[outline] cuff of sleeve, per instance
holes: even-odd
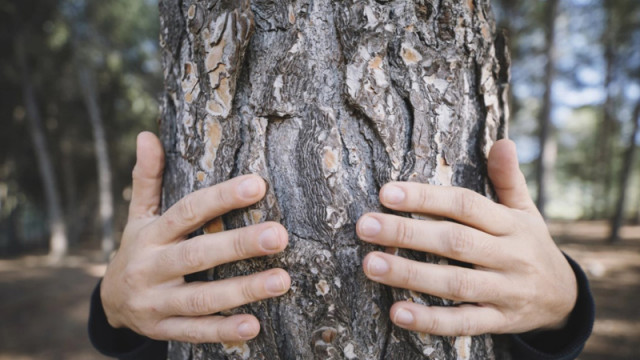
[[[576,358],[582,351],[587,340],[591,334],[595,318],[595,306],[586,275],[575,261],[565,255],[576,276],[578,288],[578,296],[575,307],[569,316],[568,322],[563,329],[548,331],[538,331],[522,334],[512,335],[512,350],[515,359],[562,360],[571,360]]]
[[[164,359],[167,355],[167,343],[150,339],[136,333],[126,328],[118,329],[111,327],[107,320],[101,300],[100,291],[101,280],[92,293],[88,326],[89,337],[94,347],[102,354],[111,357],[115,357],[123,360],[136,359]]]

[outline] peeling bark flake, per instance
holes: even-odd
[[[503,39],[497,39],[488,1],[418,0],[182,0],[160,0],[161,29],[160,36],[165,82],[161,135],[167,154],[162,203],[165,209],[190,192],[248,173],[260,175],[268,184],[265,199],[247,209],[233,211],[204,225],[202,232],[209,234],[270,221],[282,223],[289,232],[289,245],[284,253],[222,265],[188,277],[201,282],[243,276],[278,267],[290,272],[292,289],[285,295],[226,311],[220,315],[253,314],[261,321],[261,333],[247,343],[193,344],[170,342],[168,358],[177,360],[242,359],[279,360],[302,359],[355,359],[506,360],[507,342],[489,335],[469,337],[440,337],[406,331],[392,325],[388,313],[394,301],[411,301],[429,306],[456,306],[453,301],[385,286],[368,280],[361,269],[364,256],[376,248],[359,240],[354,232],[357,219],[366,212],[389,212],[379,204],[378,191],[388,181],[411,181],[450,186],[463,186],[491,197],[491,185],[486,177],[486,157],[493,142],[507,133],[509,58]],[[417,261],[446,264],[448,260],[429,254],[394,248],[395,254]],[[409,214],[414,219],[427,219],[422,214]]]

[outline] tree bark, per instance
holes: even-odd
[[[24,42],[25,35],[17,34],[15,42],[15,52],[17,64],[20,69],[22,84],[23,96],[31,135],[33,143],[47,206],[47,215],[49,224],[50,238],[49,242],[50,248],[49,256],[55,261],[59,260],[67,253],[68,242],[64,218],[56,176],[47,143],[33,85]]]
[[[189,276],[187,280],[210,280],[242,275],[273,267],[287,268],[292,278],[292,290],[281,298],[256,303],[228,313],[251,312],[261,320],[262,330],[258,338],[247,343],[213,345],[169,344],[169,359],[492,359],[496,357],[491,335],[461,338],[420,335],[393,327],[387,314],[394,300],[407,299],[428,305],[455,306],[451,301],[390,288],[369,281],[361,270],[362,258],[375,247],[362,243],[355,234],[355,222],[364,212],[389,212],[380,206],[377,193],[382,185],[393,180],[464,186],[491,197],[491,186],[486,177],[486,157],[493,142],[506,133],[508,74],[508,59],[504,39],[495,40],[494,22],[488,1],[370,0],[255,0],[183,1],[165,0],[160,2],[161,34],[166,89],[160,133],[168,156],[162,197],[165,209],[187,193],[248,172],[260,174],[270,185],[265,200],[245,211],[238,211],[223,217],[224,228],[231,229],[269,220],[281,222],[289,231],[290,244],[285,254],[221,266],[206,273]],[[432,255],[399,250],[402,256],[430,262],[446,262]]]
[[[614,214],[611,221],[611,231],[609,239],[610,242],[616,242],[620,240],[619,232],[624,220],[624,211],[628,185],[634,162],[635,152],[637,146],[636,137],[638,133],[640,118],[640,102],[636,106],[631,119],[633,125],[631,133],[629,135],[629,141],[628,146],[625,152],[621,172],[619,193]]]
[[[80,89],[82,90],[83,100],[88,112],[88,118],[93,132],[98,182],[99,204],[99,211],[101,227],[101,246],[104,257],[108,258],[111,253],[115,248],[115,242],[113,234],[114,203],[113,199],[112,182],[112,175],[109,158],[108,147],[101,114],[95,82],[94,75],[91,71],[82,65],[78,65],[78,74]]]
[[[555,24],[558,10],[559,0],[548,0],[546,6],[545,41],[545,56],[546,60],[544,80],[545,91],[544,92],[542,105],[539,116],[539,156],[536,163],[537,195],[536,204],[542,216],[547,217],[545,212],[548,187],[553,181],[553,175],[557,153],[557,144],[552,120],[553,96],[553,82],[555,75]]]

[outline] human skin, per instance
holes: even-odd
[[[499,199],[499,204],[469,190],[453,187],[439,187],[415,183],[389,183],[380,190],[380,202],[393,210],[431,215],[456,220],[419,220],[378,213],[365,214],[357,223],[357,234],[364,241],[392,248],[404,248],[432,253],[473,264],[472,268],[422,263],[395,256],[390,252],[371,252],[363,260],[363,270],[370,279],[384,284],[459,301],[465,304],[455,307],[428,307],[409,302],[397,302],[390,309],[390,318],[395,324],[406,329],[437,335],[474,335],[486,333],[519,333],[539,329],[557,329],[563,326],[577,299],[577,283],[571,267],[551,238],[545,223],[529,196],[524,177],[518,167],[515,143],[503,139],[494,145],[488,158],[488,172]],[[282,295],[289,290],[292,281],[284,269],[273,269],[252,275],[204,283],[185,283],[184,275],[243,259],[279,253],[286,248],[288,241],[287,231],[281,224],[270,222],[213,234],[206,234],[184,241],[190,233],[229,211],[250,206],[264,197],[267,184],[257,175],[247,175],[189,194],[160,216],[160,205],[164,156],[162,146],[155,135],[144,131],[137,138],[137,162],[133,171],[133,188],[128,220],[119,249],[109,266],[101,284],[101,299],[109,324],[116,328],[125,327],[153,339],[201,343],[244,341],[256,337],[261,325],[253,315],[211,315],[249,303]]]

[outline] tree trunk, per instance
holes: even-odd
[[[100,110],[94,77],[92,71],[80,65],[79,66],[78,74],[80,87],[82,89],[83,99],[88,112],[88,117],[93,132],[98,181],[99,205],[99,211],[101,227],[101,246],[103,254],[106,259],[115,248],[115,243],[113,233],[113,226],[114,210],[112,186],[112,175],[109,158],[107,142]]]
[[[58,190],[56,175],[48,148],[40,114],[37,103],[36,97],[31,78],[31,71],[29,67],[25,46],[24,35],[17,35],[15,42],[15,50],[16,58],[21,74],[23,97],[29,123],[29,127],[33,143],[44,191],[47,207],[47,215],[49,224],[50,238],[49,242],[50,246],[50,256],[55,262],[67,254],[68,242],[62,207]]]
[[[383,184],[395,180],[464,186],[489,196],[492,189],[486,177],[486,156],[495,139],[506,135],[508,59],[503,39],[494,43],[494,22],[488,1],[370,0],[254,0],[184,1],[165,0],[160,2],[161,34],[166,89],[160,133],[167,153],[163,198],[165,209],[187,193],[248,172],[261,175],[270,185],[264,201],[245,211],[237,211],[223,218],[226,230],[269,220],[281,222],[289,231],[290,245],[283,255],[234,263],[188,278],[192,280],[212,280],[247,274],[277,266],[290,271],[293,289],[283,297],[246,306],[229,313],[254,313],[260,320],[263,328],[258,338],[247,343],[213,345],[169,344],[169,359],[494,359],[492,336],[442,337],[416,334],[392,326],[387,313],[394,300],[409,299],[426,305],[452,306],[450,301],[383,286],[367,280],[361,269],[362,258],[375,247],[364,244],[355,234],[355,221],[367,211],[387,211],[378,202],[378,191]],[[445,261],[429,254],[400,251],[403,256],[430,262]]]
[[[72,142],[73,135],[67,132],[60,142],[61,156],[61,168],[62,185],[64,200],[65,223],[67,227],[67,235],[70,246],[73,246],[79,239],[81,223],[79,213],[80,215],[78,200],[78,186],[76,181],[76,177],[74,165],[74,150]]]
[[[546,5],[545,42],[545,56],[546,60],[544,80],[544,86],[545,88],[542,105],[539,116],[539,146],[540,152],[536,163],[537,193],[536,205],[542,216],[546,217],[545,211],[548,187],[553,181],[553,175],[557,153],[557,144],[552,120],[553,96],[553,82],[555,75],[555,25],[558,9],[559,0],[549,0]]]
[[[610,242],[615,242],[620,241],[619,232],[624,220],[624,211],[628,185],[634,162],[635,151],[637,146],[636,137],[638,133],[640,118],[640,102],[636,106],[632,116],[633,129],[629,135],[629,144],[625,152],[620,179],[619,195],[616,204],[615,212],[611,222],[611,231],[609,239]]]
[[[603,86],[606,97],[602,109],[602,118],[598,126],[596,134],[595,158],[594,177],[595,198],[594,205],[594,218],[602,219],[610,217],[610,200],[613,169],[613,142],[616,124],[615,111],[615,103],[614,84],[617,59],[616,52],[616,41],[617,25],[612,9],[607,8],[607,21],[606,30],[603,39],[604,45],[605,77]]]

